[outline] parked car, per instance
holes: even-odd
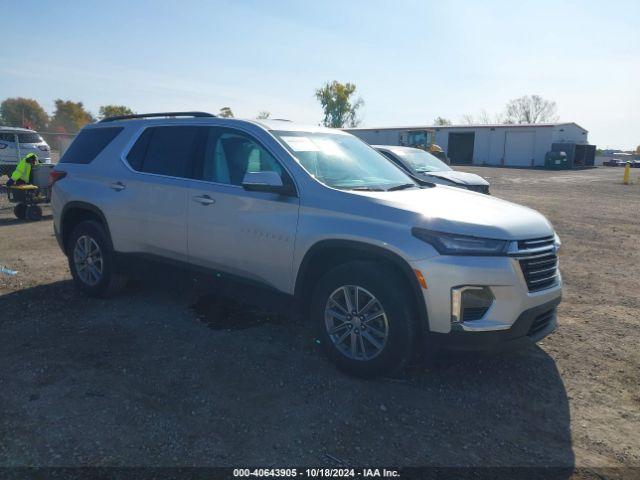
[[[615,158],[610,158],[610,159],[603,161],[603,165],[605,166],[624,167],[626,164],[626,160],[623,160]]]
[[[258,283],[298,301],[302,318],[308,319],[329,358],[348,373],[368,377],[399,370],[420,350],[432,352],[442,348],[486,349],[515,348],[542,339],[556,327],[556,309],[563,291],[557,256],[559,240],[548,220],[538,212],[503,200],[455,188],[436,186],[421,188],[410,177],[362,141],[343,131],[280,121],[249,121],[219,118],[198,112],[117,117],[84,127],[52,172],[54,231],[78,288],[90,295],[109,295],[124,284],[128,270],[144,257],[165,264],[169,276],[180,264],[205,280],[227,275]]]
[[[4,174],[9,175],[12,173],[20,159],[29,153],[36,153],[40,163],[51,163],[50,148],[49,146],[38,133],[32,130],[22,128],[0,127],[0,176]]]
[[[409,147],[397,146],[373,145],[373,147],[392,161],[421,185],[425,185],[434,183],[458,187],[482,193],[489,194],[489,182],[480,176],[472,173],[455,171],[435,156],[421,149]]]

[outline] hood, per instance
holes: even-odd
[[[373,198],[382,205],[408,213],[416,214],[418,218],[413,218],[414,225],[436,231],[506,240],[523,240],[553,235],[554,231],[552,225],[543,215],[532,209],[491,196],[454,187],[438,185],[432,188],[404,190],[389,192],[358,192],[357,194]]]
[[[419,176],[428,180],[430,176],[447,180],[457,184],[468,185],[489,185],[489,182],[480,176],[472,173],[463,172],[451,170],[450,171],[425,172]]]

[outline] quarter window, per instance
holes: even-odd
[[[61,158],[60,163],[64,163],[87,164],[94,160],[101,151],[122,131],[123,127],[110,127],[108,128],[91,128],[82,130]]]

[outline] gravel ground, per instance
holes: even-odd
[[[640,249],[640,185],[622,186],[622,169],[603,168],[580,171],[553,172],[465,167],[491,180],[494,195],[533,207],[549,217],[563,240],[561,267],[566,287],[559,313],[559,329],[536,347],[506,355],[445,355],[429,366],[413,366],[403,377],[364,381],[339,374],[319,352],[307,325],[276,312],[246,305],[242,289],[227,287],[230,297],[204,296],[176,278],[169,284],[139,284],[111,300],[88,299],[73,289],[65,260],[53,238],[50,211],[38,224],[16,221],[3,194],[0,204],[0,263],[20,271],[16,277],[0,277],[0,466],[142,466],[193,466],[380,465],[504,466],[511,465],[602,467],[640,466],[640,319]]]

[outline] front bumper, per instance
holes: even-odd
[[[561,296],[551,301],[529,309],[521,313],[510,328],[504,330],[482,331],[474,332],[454,329],[448,334],[431,334],[431,340],[434,347],[445,349],[469,351],[509,351],[523,348],[539,341],[554,331],[557,326],[556,306],[561,302]]]
[[[562,279],[559,273],[557,283],[551,287],[540,291],[530,292],[518,260],[511,257],[491,257],[449,256],[443,255],[420,261],[412,262],[411,266],[421,272],[425,279],[427,288],[422,290],[427,312],[430,333],[440,344],[467,349],[490,349],[502,343],[510,343],[519,338],[518,342],[537,341],[553,331],[556,325],[555,308],[560,302],[562,294]],[[451,289],[465,285],[488,286],[494,297],[492,305],[482,318],[460,324],[452,322]],[[531,332],[531,327],[538,317],[551,312],[551,316],[542,329]]]

